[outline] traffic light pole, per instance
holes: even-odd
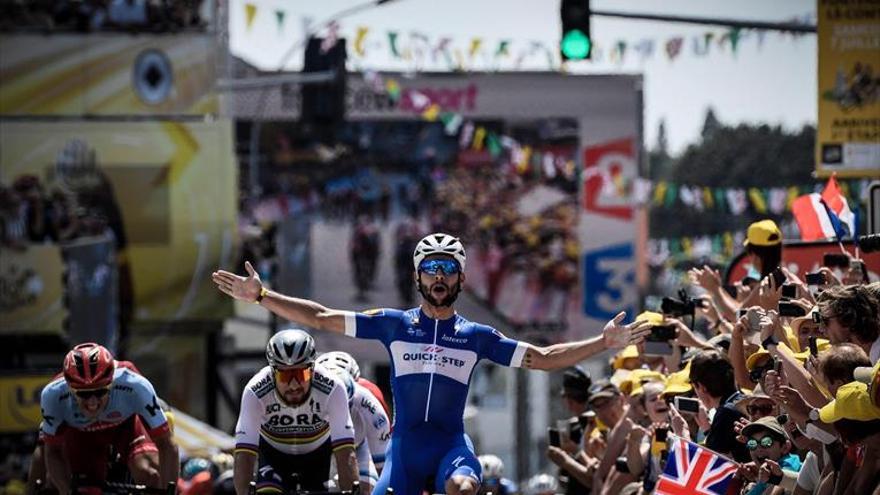
[[[734,28],[767,30],[809,34],[816,33],[816,26],[789,22],[771,22],[704,17],[697,17],[651,14],[644,14],[592,9],[589,15],[594,16],[670,22],[704,25],[724,26]]]

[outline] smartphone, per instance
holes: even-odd
[[[818,311],[813,311],[815,312],[811,312],[812,318],[813,323],[817,324],[821,324],[822,322],[822,318]]]
[[[580,424],[582,429],[586,430],[590,427],[595,424],[596,413],[593,411],[587,411],[578,416],[578,420]]]
[[[549,446],[560,447],[561,443],[560,438],[560,433],[558,429],[554,428],[548,428],[548,436]]]
[[[682,413],[697,414],[699,410],[700,403],[698,399],[677,396],[673,399],[676,409]]]
[[[841,253],[823,253],[823,266],[831,268],[835,267],[842,268],[846,268],[850,266],[850,258],[848,255]]]
[[[823,272],[813,272],[805,274],[805,283],[808,285],[820,286],[825,284],[825,278]]]
[[[736,286],[732,285],[723,285],[722,287],[725,292],[732,298],[736,299],[738,294],[738,292]]]
[[[674,339],[676,335],[676,327],[673,325],[664,325],[660,326],[653,326],[650,336],[646,340],[661,342],[662,341],[668,341]]]
[[[666,442],[668,437],[668,429],[659,427],[655,429],[655,436],[654,434],[655,441],[660,442]]]
[[[770,275],[773,279],[775,287],[779,287],[783,285],[787,279],[785,275],[780,268],[777,267]]]
[[[808,342],[810,353],[813,356],[817,356],[818,354],[817,344],[817,340],[816,336],[810,336]]]
[[[782,369],[782,361],[778,359],[774,359],[773,365],[773,369],[779,376]]]
[[[758,311],[754,310],[747,310],[748,323],[750,331],[758,331],[760,327],[760,323],[761,315]]]
[[[583,436],[584,430],[580,423],[579,417],[573,417],[569,419],[568,426],[568,431],[570,440],[576,444],[580,443]]]
[[[797,285],[785,283],[782,287],[782,297],[790,299],[797,299]]]
[[[787,301],[780,301],[778,305],[778,312],[780,316],[789,317],[798,317],[805,316],[806,312],[803,308],[792,303]]]
[[[615,462],[615,468],[618,472],[623,473],[629,473],[629,470],[626,457],[618,457]]]

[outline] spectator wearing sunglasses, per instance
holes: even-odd
[[[765,416],[748,424],[742,431],[747,440],[745,444],[751,458],[751,462],[743,466],[740,472],[745,474],[745,478],[755,483],[744,493],[748,495],[768,495],[776,492],[775,487],[779,486],[789,492],[793,489],[796,483],[797,475],[801,467],[801,462],[798,456],[791,453],[792,445],[783,427],[774,416]]]
[[[860,285],[851,286],[834,286],[824,291],[819,298],[818,305],[820,318],[830,340],[833,345],[849,342],[859,345],[869,356],[872,362],[880,361],[880,303],[872,290]]]

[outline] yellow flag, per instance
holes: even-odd
[[[432,122],[437,120],[440,110],[439,105],[435,104],[431,104],[427,109],[423,111],[422,116],[425,120]]]
[[[757,188],[750,188],[748,191],[749,198],[750,198],[755,209],[758,213],[765,214],[767,211],[767,207],[766,202],[761,191]]]
[[[686,256],[691,256],[692,253],[693,243],[690,237],[685,237],[681,239],[682,250]]]
[[[253,23],[255,16],[257,12],[257,6],[252,3],[245,3],[246,17],[246,29],[249,31]]]
[[[786,204],[786,208],[789,212],[791,210],[793,202],[799,197],[799,190],[796,186],[788,187],[787,193]]]
[[[364,42],[370,28],[363,26],[358,27],[353,46],[356,53],[360,57],[365,56]]]
[[[480,38],[473,38],[470,45],[469,54],[470,58],[473,58],[480,49],[480,48],[482,44],[482,39]]]
[[[484,127],[481,126],[475,131],[472,146],[473,149],[478,151],[482,149],[483,145],[487,132]]]
[[[712,191],[709,187],[704,187],[702,192],[703,194],[703,199],[704,205],[706,209],[710,209],[714,208],[714,199]]]
[[[654,196],[653,200],[656,205],[660,205],[663,203],[667,188],[667,184],[665,181],[661,181],[655,185]]]

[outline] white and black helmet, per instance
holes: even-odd
[[[541,495],[545,494],[556,493],[558,486],[556,478],[548,474],[537,474],[529,479],[524,493],[528,495]]]
[[[434,255],[448,255],[453,257],[459,264],[462,271],[464,271],[466,262],[466,256],[464,247],[459,239],[450,235],[442,233],[433,233],[426,236],[419,241],[415,249],[413,257],[415,271],[418,270],[419,265],[427,256]]]
[[[298,367],[304,367],[313,364],[315,360],[316,353],[314,340],[307,332],[297,329],[287,329],[279,332],[272,336],[269,341],[266,348],[266,355],[269,365],[274,367],[278,366],[287,367],[293,366]]]
[[[499,479],[503,476],[504,466],[503,461],[498,456],[490,454],[482,455],[477,458],[480,463],[482,472],[482,477],[485,479]]]
[[[317,363],[327,367],[337,367],[346,371],[354,381],[360,379],[360,371],[357,361],[349,354],[342,351],[333,351],[331,352],[325,353],[317,358]]]

